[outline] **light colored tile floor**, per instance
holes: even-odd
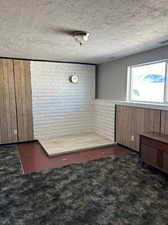
[[[114,143],[110,140],[105,138],[94,133],[87,133],[83,134],[77,135],[72,135],[59,137],[48,139],[40,139],[39,141],[48,155],[51,156],[59,154],[71,152],[85,149],[89,149],[92,148],[106,146],[111,145]]]

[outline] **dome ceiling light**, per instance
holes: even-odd
[[[86,42],[87,42],[90,35],[90,33],[83,31],[74,31],[72,35],[73,35],[74,39],[81,45],[82,45]]]

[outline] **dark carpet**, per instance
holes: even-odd
[[[149,168],[141,168],[137,153],[131,153],[118,156],[113,156],[96,160],[48,170],[21,176],[19,158],[15,146],[8,146],[6,147],[0,147],[0,225],[164,225],[168,224],[168,181],[167,176],[159,172]]]

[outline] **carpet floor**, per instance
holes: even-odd
[[[168,225],[168,181],[167,176],[149,168],[141,168],[138,159],[137,153],[131,153],[118,156],[114,156],[81,163],[29,174],[27,175],[21,175],[19,157],[15,146],[8,146],[4,147],[0,147],[0,224],[3,225]]]

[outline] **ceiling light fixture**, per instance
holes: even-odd
[[[90,33],[83,31],[74,31],[73,34],[74,39],[81,45],[85,43],[83,42],[87,42],[90,35]]]

